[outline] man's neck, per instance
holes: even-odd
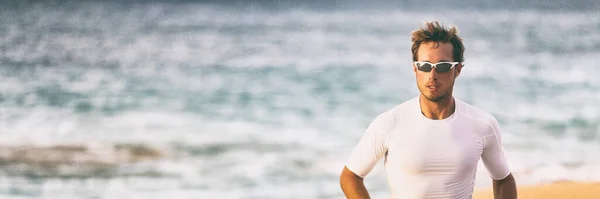
[[[435,102],[429,100],[422,95],[420,95],[419,99],[420,103],[420,107],[422,114],[426,117],[430,119],[437,120],[439,120],[447,118],[452,115],[455,111],[455,101],[453,97],[449,96],[444,98],[439,101]]]

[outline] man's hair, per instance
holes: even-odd
[[[458,62],[464,62],[463,54],[465,49],[461,39],[458,35],[458,30],[453,25],[450,29],[446,29],[443,25],[441,25],[436,21],[425,23],[426,27],[424,28],[422,27],[418,30],[413,31],[411,39],[412,41],[412,49],[413,61],[417,61],[417,55],[419,47],[422,43],[435,42],[437,48],[440,42],[448,42],[452,44],[453,48],[453,61]]]

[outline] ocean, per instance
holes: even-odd
[[[484,1],[480,4],[438,2],[437,6],[419,5],[417,1],[366,6],[357,1],[346,4],[340,1],[323,5],[315,1],[274,3],[270,1],[88,1],[27,1],[0,4],[0,198],[327,198],[343,198],[339,183],[339,175],[352,149],[370,122],[379,114],[419,94],[411,67],[410,32],[431,19],[457,26],[466,46],[465,67],[455,85],[454,96],[494,115],[502,128],[505,148],[511,169],[519,185],[567,181],[600,181],[600,83],[598,65],[600,59],[600,3],[561,1],[554,4]],[[364,181],[374,199],[390,197],[381,162]],[[491,180],[480,163],[475,186],[480,189],[491,186]]]

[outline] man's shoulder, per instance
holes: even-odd
[[[460,112],[463,116],[467,116],[469,118],[482,121],[483,122],[489,123],[496,122],[496,118],[490,113],[480,108],[456,98],[454,100],[461,104]]]
[[[379,114],[376,118],[376,120],[395,121],[399,115],[405,115],[409,113],[414,109],[416,104],[418,107],[418,98],[412,98],[394,106],[380,113]]]
[[[461,105],[461,111],[460,109],[461,116],[459,120],[466,123],[470,125],[474,125],[475,129],[480,129],[478,132],[482,133],[481,136],[487,136],[495,134],[498,127],[498,123],[495,117],[490,113],[479,108],[475,106],[462,101],[460,101]]]
[[[384,112],[381,114],[387,114],[394,115],[400,113],[406,114],[406,113],[416,109],[414,108],[419,106],[418,99],[418,97],[415,98],[413,98],[406,100],[405,101],[395,105]]]

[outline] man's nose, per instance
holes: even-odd
[[[438,74],[436,70],[438,69],[432,68],[432,69],[429,73],[429,79],[437,79]]]

